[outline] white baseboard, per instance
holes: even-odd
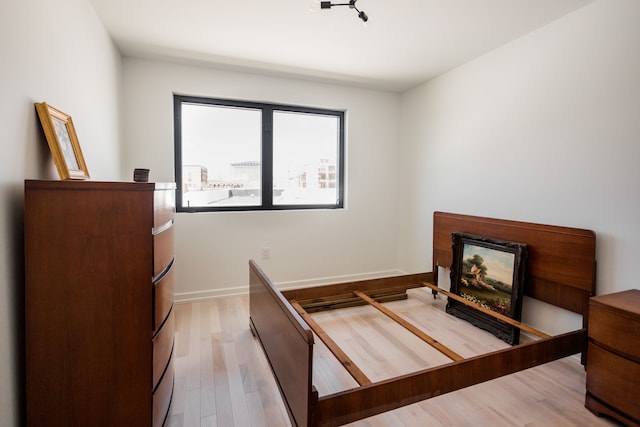
[[[339,276],[335,276],[295,281],[290,281],[274,283],[278,289],[283,290],[305,288],[355,281],[373,279],[407,274],[400,270],[387,270],[383,271],[357,274]],[[175,303],[189,303],[231,297],[247,295],[249,290],[248,284],[244,286],[189,292],[176,292],[174,299]]]
[[[248,286],[238,287],[206,290],[202,291],[175,293],[174,298],[174,303],[190,303],[231,297],[244,295],[248,294]]]

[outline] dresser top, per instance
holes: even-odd
[[[593,297],[590,299],[590,303],[604,309],[608,309],[612,310],[625,312],[631,315],[640,316],[640,290],[633,289],[620,292]]]
[[[172,190],[176,188],[175,183],[169,182],[137,182],[115,181],[111,182],[107,181],[75,180],[25,180],[25,188],[33,189],[48,190],[89,190],[112,191],[143,191],[166,190]]]

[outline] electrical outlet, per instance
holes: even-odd
[[[269,247],[266,247],[262,248],[262,259],[265,260],[269,260],[271,257],[271,250]]]

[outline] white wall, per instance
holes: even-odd
[[[438,210],[591,229],[597,234],[597,294],[603,294],[637,287],[637,261],[640,257],[640,166],[640,3],[636,0],[600,0],[541,29],[456,69],[403,95],[401,109],[403,136],[399,155],[401,188],[400,267],[410,272],[431,269],[431,216]],[[567,320],[538,311],[535,321],[553,332],[554,324]]]
[[[150,167],[152,180],[174,180],[173,93],[292,104],[346,110],[347,178],[346,192],[347,208],[343,210],[331,210],[178,214],[176,218],[176,290],[178,299],[190,299],[246,292],[248,285],[248,259],[256,259],[275,282],[283,286],[302,280],[322,281],[329,276],[374,276],[396,273],[397,259],[396,244],[397,228],[397,148],[399,95],[395,94],[331,85],[138,59],[125,58],[123,66],[124,94],[124,171],[130,171],[136,167]],[[262,247],[271,248],[271,260],[260,260]]]
[[[50,177],[50,155],[37,118],[33,103],[45,101],[72,116],[91,176],[98,179],[114,179],[119,177],[119,116],[120,56],[114,47],[89,3],[85,0],[23,0],[16,2],[5,2],[0,17],[0,50],[3,59],[0,65],[0,119],[3,131],[0,140],[0,340],[0,426],[21,425],[24,385],[24,347],[23,200],[23,182],[25,178],[34,179]]]

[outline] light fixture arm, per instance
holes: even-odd
[[[329,9],[334,6],[349,6],[349,8],[355,9],[358,13],[358,17],[364,21],[364,22],[368,22],[368,17],[364,11],[360,11],[356,6],[356,1],[358,0],[351,0],[347,3],[333,3],[330,1],[321,1],[321,9]]]

